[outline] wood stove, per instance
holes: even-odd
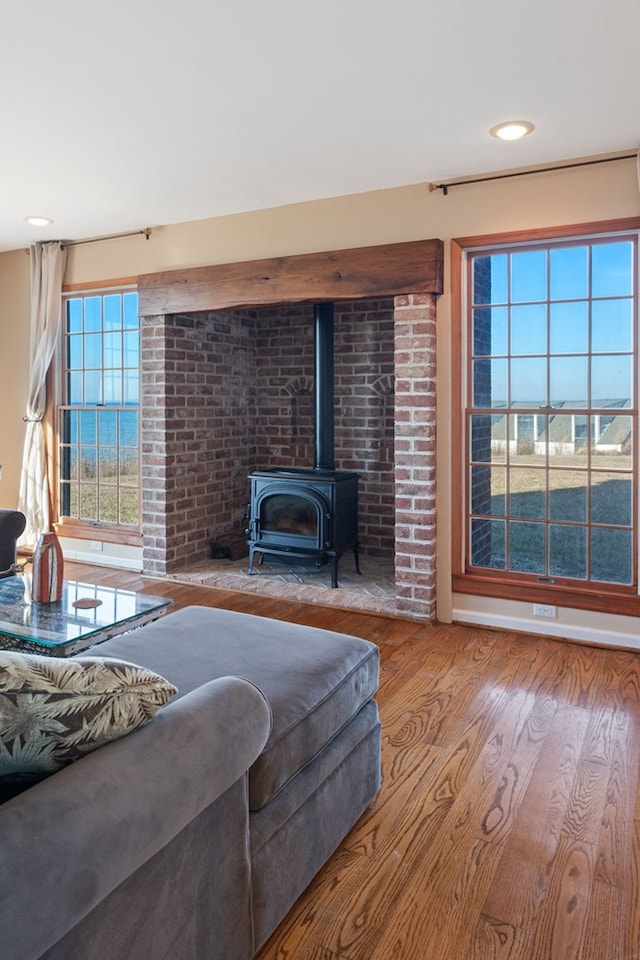
[[[248,513],[249,574],[253,573],[255,553],[283,562],[302,563],[314,562],[318,567],[327,562],[330,566],[332,588],[338,587],[338,562],[345,550],[353,548],[356,570],[360,573],[357,529],[358,523],[358,474],[334,470],[333,414],[333,304],[325,303],[314,306],[314,381],[315,463],[313,468],[272,468],[251,473],[251,498]]]
[[[253,572],[254,554],[268,555],[272,559],[288,562],[315,562],[318,567],[329,561],[332,587],[338,587],[338,561],[343,552],[349,548],[354,549],[356,568],[359,573],[359,563],[357,533],[357,492],[358,474],[334,471],[330,474],[322,475],[311,469],[276,469],[251,473],[251,516],[249,528],[249,573]]]

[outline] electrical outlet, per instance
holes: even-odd
[[[533,604],[533,615],[539,617],[551,619],[555,619],[557,616],[557,607],[553,605],[541,604]]]
[[[0,464],[0,479],[2,479],[2,464]]]
[[[104,546],[102,541],[98,541],[94,540],[95,541],[90,541],[90,549],[93,551],[103,551]]]

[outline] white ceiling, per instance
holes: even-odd
[[[108,0],[100,4],[85,0],[17,0],[3,7],[0,40],[0,251],[47,239],[78,239],[352,193],[634,149],[640,145],[640,2],[631,0],[363,0]],[[487,136],[496,122],[514,118],[534,121],[537,130],[522,142],[505,144]],[[53,226],[37,229],[22,222],[28,213],[55,217]]]

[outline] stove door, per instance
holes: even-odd
[[[329,505],[319,492],[297,484],[275,484],[268,484],[260,490],[252,509],[253,522],[252,529],[253,543],[292,549],[322,550],[329,543],[328,528],[330,517]]]

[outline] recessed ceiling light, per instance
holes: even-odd
[[[23,219],[31,225],[38,226],[46,226],[51,224],[55,221],[51,218],[43,216],[25,216]]]
[[[516,120],[501,123],[494,126],[489,130],[490,135],[499,139],[506,141],[510,141],[519,139],[529,134],[535,129],[534,124],[528,121]]]

